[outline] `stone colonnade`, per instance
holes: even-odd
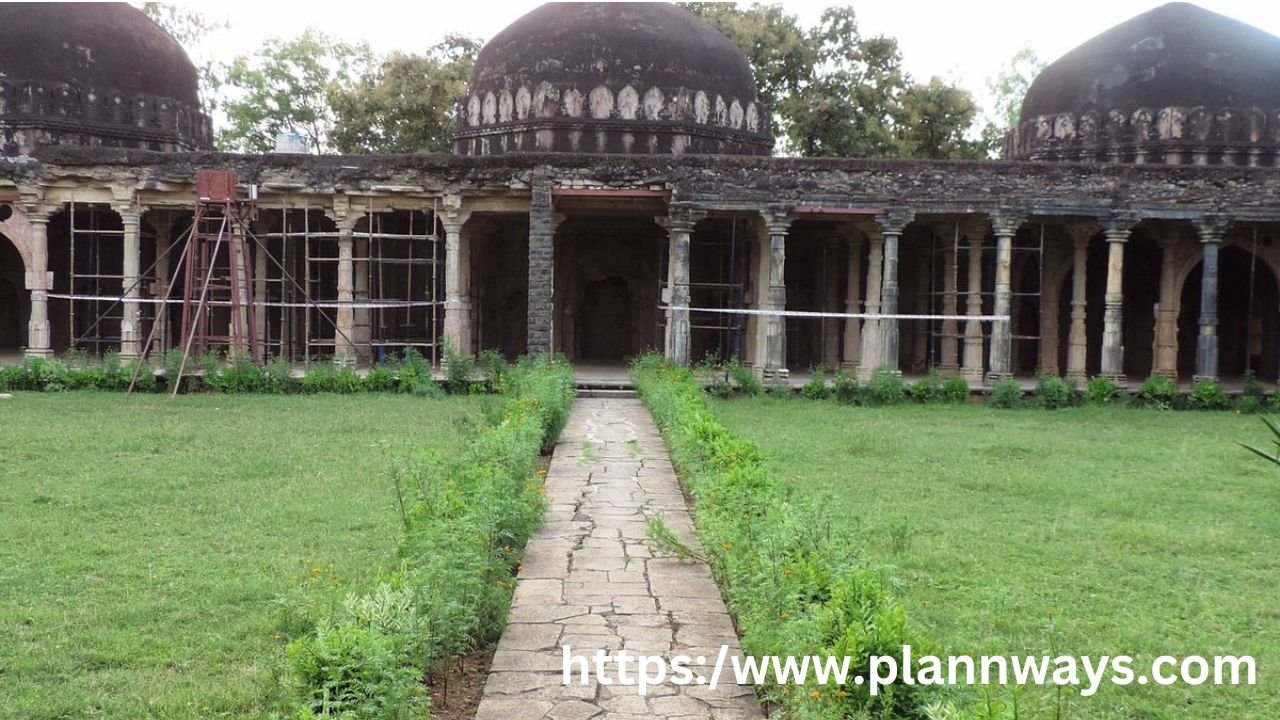
[[[961,268],[955,246],[943,250],[943,316],[938,369],[963,376],[974,384],[1012,375],[1011,327],[995,321],[988,336],[980,322],[954,316],[982,314],[983,249],[988,235],[994,236],[993,315],[1011,313],[1011,247],[1027,216],[1013,211],[970,216],[965,222],[968,266]],[[1097,353],[1102,376],[1124,379],[1124,250],[1138,217],[1114,216],[1064,224],[1070,247],[1064,249],[1072,276],[1065,376],[1078,381],[1086,380],[1091,353]],[[844,248],[844,295],[835,272],[824,277],[823,304],[834,312],[896,315],[900,305],[899,257],[905,229],[917,219],[909,209],[893,208],[838,225],[826,248]],[[554,237],[561,218],[555,211],[549,178],[535,174],[527,207],[529,223],[528,352],[552,351]],[[0,229],[20,249],[30,301],[27,354],[42,358],[52,354],[48,296],[53,286],[49,265],[48,221],[61,205],[52,202],[23,205]],[[445,234],[444,311],[443,337],[466,353],[474,348],[471,300],[471,255],[466,226],[473,209],[462,196],[444,196],[439,218]],[[697,224],[709,211],[675,203],[663,223],[667,231],[669,266],[665,352],[676,362],[690,363],[690,243]],[[824,358],[866,378],[878,367],[898,368],[899,321],[885,318],[823,320]],[[142,217],[150,210],[180,210],[182,206],[117,200],[109,204],[123,224],[123,308],[120,349],[123,357],[136,357],[142,347]],[[1195,377],[1218,377],[1218,256],[1230,223],[1220,216],[1193,217],[1203,263],[1196,344]],[[761,229],[755,249],[760,259],[752,309],[769,313],[787,309],[786,266],[787,244],[796,215],[790,208],[768,207],[758,211]],[[1166,252],[1160,268],[1153,372],[1170,375],[1177,374],[1178,268],[1172,240],[1159,240]],[[369,289],[354,270],[359,260],[354,229],[357,216],[345,195],[317,199],[334,217],[338,230],[337,297],[340,304],[367,299]],[[746,360],[768,379],[786,377],[785,319],[766,313],[755,321],[754,353]],[[1089,242],[1101,233],[1107,249],[1104,307],[1089,308],[1086,298]],[[354,357],[362,337],[360,311],[340,306],[336,312],[335,355]],[[1088,346],[1087,317],[1101,311],[1103,324],[1101,348]],[[1055,357],[1040,364],[1057,370],[1057,335],[1049,343]],[[968,274],[964,298],[956,286],[957,274]],[[169,320],[159,306],[153,318],[163,327]],[[1057,309],[1057,296],[1041,300],[1045,307]],[[168,231],[157,228],[158,243],[167,240]],[[1046,325],[1058,325],[1045,310]]]

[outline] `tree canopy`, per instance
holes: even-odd
[[[778,153],[809,156],[953,158],[983,157],[994,150],[1007,130],[1015,125],[1024,92],[1043,65],[1030,50],[1021,51],[989,85],[997,106],[978,139],[974,137],[978,108],[969,92],[936,76],[921,83],[904,70],[898,41],[885,35],[863,37],[851,6],[829,7],[815,26],[806,28],[780,4],[692,2],[683,5],[725,34],[744,52],[754,69],[760,100],[771,108]],[[218,148],[242,153],[271,151],[281,131],[304,135],[312,152],[371,153],[441,152],[450,149],[458,99],[464,96],[479,41],[455,35],[420,54],[394,52],[381,57],[366,44],[344,44],[310,29],[293,39],[278,39],[225,65],[203,64],[201,75],[206,111],[220,108]],[[159,3],[143,3],[143,10],[187,46],[216,26],[196,11]]]
[[[826,8],[816,28],[802,28],[796,16],[786,13],[781,6],[757,3],[744,8],[730,3],[693,2],[684,6],[724,33],[742,49],[755,69],[760,98],[771,106],[781,153],[811,156],[910,157],[942,158],[977,157],[985,154],[982,143],[967,139],[978,111],[971,94],[936,77],[918,84],[903,68],[898,41],[886,36],[862,37],[853,8],[842,6]]]

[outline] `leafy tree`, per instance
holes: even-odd
[[[479,41],[461,36],[449,36],[424,56],[393,53],[352,82],[331,84],[327,95],[336,120],[331,135],[332,145],[339,153],[379,153],[446,152],[451,148],[456,99],[465,94],[475,56],[479,49]]]
[[[170,34],[188,53],[197,68],[201,106],[204,112],[211,113],[216,109],[216,98],[220,89],[225,67],[196,50],[202,46],[198,41],[209,33],[229,27],[226,22],[212,20],[201,12],[190,7],[158,2],[142,2],[140,10]]]
[[[727,35],[746,54],[754,68],[761,98],[772,105],[780,152],[812,156],[903,157],[969,157],[981,153],[981,146],[965,139],[976,111],[971,95],[936,78],[917,86],[903,69],[898,41],[886,36],[862,37],[852,7],[828,7],[817,26],[807,30],[778,6],[756,4],[744,9],[729,3],[688,3],[684,6]]]
[[[717,2],[689,2],[681,4],[725,35],[745,53],[754,69],[759,100],[776,109],[782,99],[800,90],[808,79],[817,60],[816,51],[807,34],[800,25],[797,17],[786,13],[781,5],[756,3],[746,8],[740,8],[735,3]]]
[[[336,121],[329,97],[331,85],[350,83],[351,78],[361,76],[374,60],[368,45],[339,43],[312,29],[307,29],[301,36],[287,41],[277,39],[270,41],[253,55],[236,57],[228,69],[224,85],[230,96],[223,104],[229,126],[219,133],[218,143],[221,149],[242,152],[267,152],[274,148],[276,136],[283,131],[304,135],[312,152],[330,152],[333,148],[330,136]]]
[[[902,100],[904,115],[900,137],[904,148],[913,157],[940,159],[957,158],[978,158],[986,155],[986,147],[981,140],[966,139],[966,132],[972,125],[978,108],[969,92],[945,83],[939,78],[934,77],[927,83],[913,85],[903,93]]]
[[[988,81],[988,89],[993,99],[993,112],[982,130],[982,142],[991,156],[999,156],[1005,136],[1019,125],[1023,101],[1030,86],[1046,65],[1030,48],[1024,47],[1015,54],[999,73]]]

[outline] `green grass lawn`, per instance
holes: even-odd
[[[1257,418],[1224,413],[1163,413],[1115,408],[1051,412],[915,406],[869,409],[789,399],[718,401],[714,407],[722,422],[759,442],[779,476],[792,477],[814,502],[815,522],[829,522],[851,535],[873,562],[893,567],[911,618],[947,652],[976,654],[1133,655],[1148,664],[1158,655],[1250,654],[1257,659],[1260,684],[1254,687],[1106,686],[1095,697],[1064,696],[1061,716],[1052,690],[1029,688],[1020,697],[1023,718],[1139,719],[1206,718],[1229,720],[1280,718],[1280,475],[1278,471],[1235,444],[1236,439],[1266,445],[1269,434]]]
[[[320,595],[335,598],[374,575],[391,559],[400,524],[386,470],[392,459],[428,447],[446,451],[461,443],[455,420],[479,406],[474,398],[434,400],[395,396],[193,396],[176,398],[76,393],[22,394],[0,402],[0,718],[174,718],[263,717],[279,705],[282,642],[276,635],[286,612],[277,600],[305,586],[331,586]]]

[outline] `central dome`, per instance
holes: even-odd
[[[766,111],[757,103],[751,63],[729,39],[686,10],[667,3],[547,3],[524,16],[495,36],[478,54],[468,96],[461,109],[455,143],[458,153],[484,155],[521,151],[648,153],[768,154],[772,146]]]

